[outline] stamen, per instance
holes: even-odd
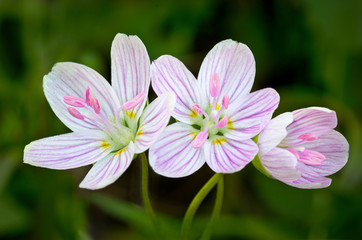
[[[226,110],[228,108],[229,102],[230,100],[228,95],[227,94],[225,95],[224,96],[222,100],[222,105]]]
[[[91,106],[91,101],[92,97],[90,91],[90,87],[88,87],[86,91],[86,104],[89,106]]]
[[[144,92],[142,92],[140,93],[131,100],[123,104],[123,106],[122,106],[124,110],[129,110],[134,108],[143,101],[146,95]]]
[[[66,103],[68,105],[76,107],[84,107],[85,105],[85,100],[81,98],[73,96],[64,96],[63,99],[64,103]]]
[[[313,141],[319,138],[314,134],[312,133],[306,133],[301,135],[297,138],[305,141]]]
[[[195,104],[196,105],[193,105],[192,109],[193,107],[193,111],[194,109],[198,114],[202,114],[203,111],[199,105]]]
[[[220,84],[219,77],[217,73],[213,73],[211,76],[209,84],[209,87],[210,93],[212,97],[216,97],[219,96],[220,92]]]
[[[81,120],[84,120],[84,117],[83,116],[79,111],[72,107],[68,107],[67,109],[70,114],[74,117]]]
[[[302,152],[299,153],[299,158],[298,160],[306,164],[311,165],[321,165],[324,161],[326,158],[324,155],[316,151],[306,149]]]
[[[217,127],[219,128],[223,128],[227,125],[228,121],[228,117],[226,116],[225,116],[217,123]]]
[[[98,99],[98,98],[91,97],[91,106],[94,110],[96,114],[99,114],[100,112],[100,108],[101,110],[100,105]]]
[[[193,141],[192,143],[192,147],[196,148],[200,148],[205,142],[207,140],[208,136],[207,130],[205,131],[203,131],[199,133]]]
[[[193,104],[193,110],[194,110],[199,114],[203,114],[205,117],[207,122],[209,121],[209,117],[207,113],[203,111],[201,107],[199,105],[195,104],[194,106]]]

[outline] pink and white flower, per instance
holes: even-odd
[[[261,171],[289,185],[300,188],[322,188],[330,185],[332,179],[325,177],[340,170],[346,164],[348,157],[349,144],[343,135],[333,129],[337,126],[337,118],[335,112],[326,108],[316,107],[310,107],[290,112],[284,113],[272,119],[260,134],[258,138],[260,165],[255,164]]]
[[[265,123],[270,120],[272,114],[279,102],[279,94],[273,89],[269,88],[250,93],[255,75],[255,63],[253,55],[247,45],[230,40],[226,40],[217,44],[207,55],[202,64],[197,81],[187,68],[177,59],[171,56],[162,56],[153,62],[151,66],[152,87],[158,95],[171,91],[177,95],[175,109],[172,115],[179,122],[169,125],[161,135],[158,141],[150,148],[149,155],[150,164],[157,173],[170,177],[181,177],[189,175],[195,172],[206,162],[213,171],[223,173],[232,173],[240,170],[255,157],[258,151],[258,146],[250,139],[261,131]]]
[[[26,146],[24,152],[24,162],[36,166],[54,169],[69,169],[94,164],[80,185],[81,188],[98,189],[106,186],[116,181],[129,166],[135,153],[141,153],[148,149],[156,140],[167,124],[175,102],[175,97],[173,93],[166,93],[161,95],[144,109],[147,97],[150,81],[150,61],[145,46],[137,36],[127,36],[123,34],[117,34],[112,44],[111,52],[112,70],[112,86],[97,72],[83,65],[68,62],[56,64],[50,73],[44,77],[43,84],[45,95],[53,111],[64,124],[74,132],[42,139],[33,142]]]

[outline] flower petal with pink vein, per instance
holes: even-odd
[[[302,175],[298,180],[290,181],[283,181],[287,184],[298,188],[310,189],[319,188],[323,188],[328,187],[331,183],[331,179],[320,175],[314,171],[308,166],[298,161],[297,168],[302,174]]]
[[[105,157],[110,151],[101,139],[101,137],[96,135],[92,136],[91,133],[87,136],[76,133],[68,133],[61,135],[45,138],[32,142],[25,147],[24,152],[24,162],[33,166],[44,167],[54,169],[69,169],[83,166],[91,164]]]
[[[210,100],[209,84],[210,78],[212,74],[217,73],[220,80],[220,94],[217,98],[218,102],[226,94],[228,94],[230,98],[230,103],[239,102],[239,97],[249,93],[253,85],[255,74],[255,62],[253,54],[246,45],[229,39],[230,40],[225,40],[215,45],[207,55],[202,63],[199,73],[198,78],[200,82],[202,91]]]
[[[137,96],[139,93],[144,92],[147,97],[150,81],[150,60],[146,48],[140,39],[136,36],[128,36],[124,34],[117,34],[112,43],[111,51],[112,73],[112,85],[116,93],[122,104],[123,104]],[[136,114],[135,119],[137,120],[141,114],[147,99],[146,97],[142,102],[142,103],[135,107],[134,110]]]
[[[79,121],[79,119],[73,117],[67,110],[67,106],[64,102],[64,96],[72,96],[82,98],[84,99],[87,88],[90,87],[93,96],[97,97],[102,108],[100,112],[110,119],[114,117],[119,107],[120,107],[118,98],[110,85],[102,76],[92,69],[83,65],[69,62],[58,63],[53,67],[51,72],[45,76],[44,75],[43,86],[45,95],[53,111],[64,124],[73,131],[88,131],[91,129],[97,129],[97,127],[86,121]]]
[[[271,120],[270,121],[259,135],[258,137],[259,153],[260,155],[264,155],[277,146],[287,135],[286,127],[293,121],[293,115],[290,111],[285,113],[281,114]]]
[[[267,88],[251,93],[238,99],[238,102],[233,102],[226,111],[225,113],[229,118],[230,123],[228,127],[231,130],[224,134],[228,138],[240,140],[248,139],[255,136],[263,129],[265,124],[270,120],[272,114],[277,107],[279,103],[279,95],[274,89],[270,88]]]
[[[324,155],[326,158],[321,165],[309,166],[312,169],[317,173],[323,176],[327,176],[332,174],[338,171],[347,163],[349,152],[349,145],[347,141],[343,135],[333,129],[332,131],[322,135],[316,140],[310,142],[306,142],[300,145],[305,148],[311,150],[316,151]]]
[[[255,142],[249,139],[243,141],[239,141],[222,137],[211,140],[206,141],[203,147],[204,152],[205,156],[205,160],[211,169],[216,172],[221,173],[231,173],[239,171],[243,168],[250,162],[251,162],[258,152],[258,148]]]
[[[154,171],[159,174],[168,177],[182,177],[190,175],[199,169],[205,162],[203,151],[201,149],[192,147],[192,142],[197,133],[195,129],[189,125],[179,122],[167,126],[158,139],[152,146],[149,151],[149,162]]]
[[[191,124],[194,122],[190,116],[193,109],[193,105],[197,103],[199,105],[204,109],[207,105],[206,97],[203,95],[198,82],[192,74],[184,65],[181,61],[169,55],[165,55],[160,57],[151,64],[152,86],[158,96],[159,95],[165,92],[174,92],[176,95],[176,102],[175,109],[172,115],[173,117],[182,122]]]
[[[310,107],[302,109],[293,111],[293,116],[294,120],[287,128],[288,134],[287,136],[280,145],[283,146],[289,146],[301,143],[301,139],[298,139],[298,137],[304,134],[309,133],[316,135],[318,137],[321,135],[330,131],[337,126],[337,118],[335,112],[326,108],[318,107]]]
[[[301,176],[301,172],[297,168],[297,159],[292,153],[285,149],[278,148],[276,147],[270,151],[266,154],[260,155],[260,158],[263,166],[271,176],[281,181],[291,181],[299,179]]]
[[[128,146],[112,155],[112,153],[102,159],[96,162],[79,186],[80,188],[84,188],[93,190],[103,188],[116,181],[124,172],[129,166],[132,160],[134,153],[134,145],[132,141],[131,141]]]
[[[145,109],[142,114],[140,120],[140,126],[137,133],[135,141],[135,153],[140,153],[145,151],[156,141],[158,137],[162,132],[168,123],[175,104],[176,98],[172,92],[168,92],[161,95],[157,98],[149,105]]]

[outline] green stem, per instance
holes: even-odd
[[[210,239],[213,223],[214,225],[214,220],[220,216],[220,214],[223,202],[224,190],[224,180],[222,175],[218,183],[216,197],[215,203],[211,218],[202,236],[201,240],[206,240]]]
[[[142,174],[141,187],[142,191],[142,195],[144,206],[146,212],[150,218],[154,226],[155,231],[157,228],[157,222],[156,215],[152,207],[148,192],[148,163],[147,158],[145,153],[144,152],[140,154],[141,162]]]
[[[211,190],[219,181],[221,179],[222,179],[223,174],[221,173],[215,173],[213,177],[209,179],[209,180],[201,189],[194,198],[188,208],[184,217],[181,233],[182,237],[182,239],[187,239],[188,233],[191,227],[191,224],[195,214],[197,210],[201,203]]]

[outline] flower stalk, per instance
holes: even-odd
[[[188,208],[184,217],[183,223],[182,226],[181,235],[182,239],[187,239],[189,231],[190,231],[192,221],[197,210],[202,202],[208,194],[219,181],[223,179],[223,174],[221,173],[215,173],[201,189],[194,198]],[[220,197],[219,196],[219,200],[215,205],[214,212],[220,211],[219,210],[220,207],[221,209],[222,199],[220,201]],[[219,214],[218,213],[214,213],[215,217]],[[217,205],[221,205],[218,208]]]

